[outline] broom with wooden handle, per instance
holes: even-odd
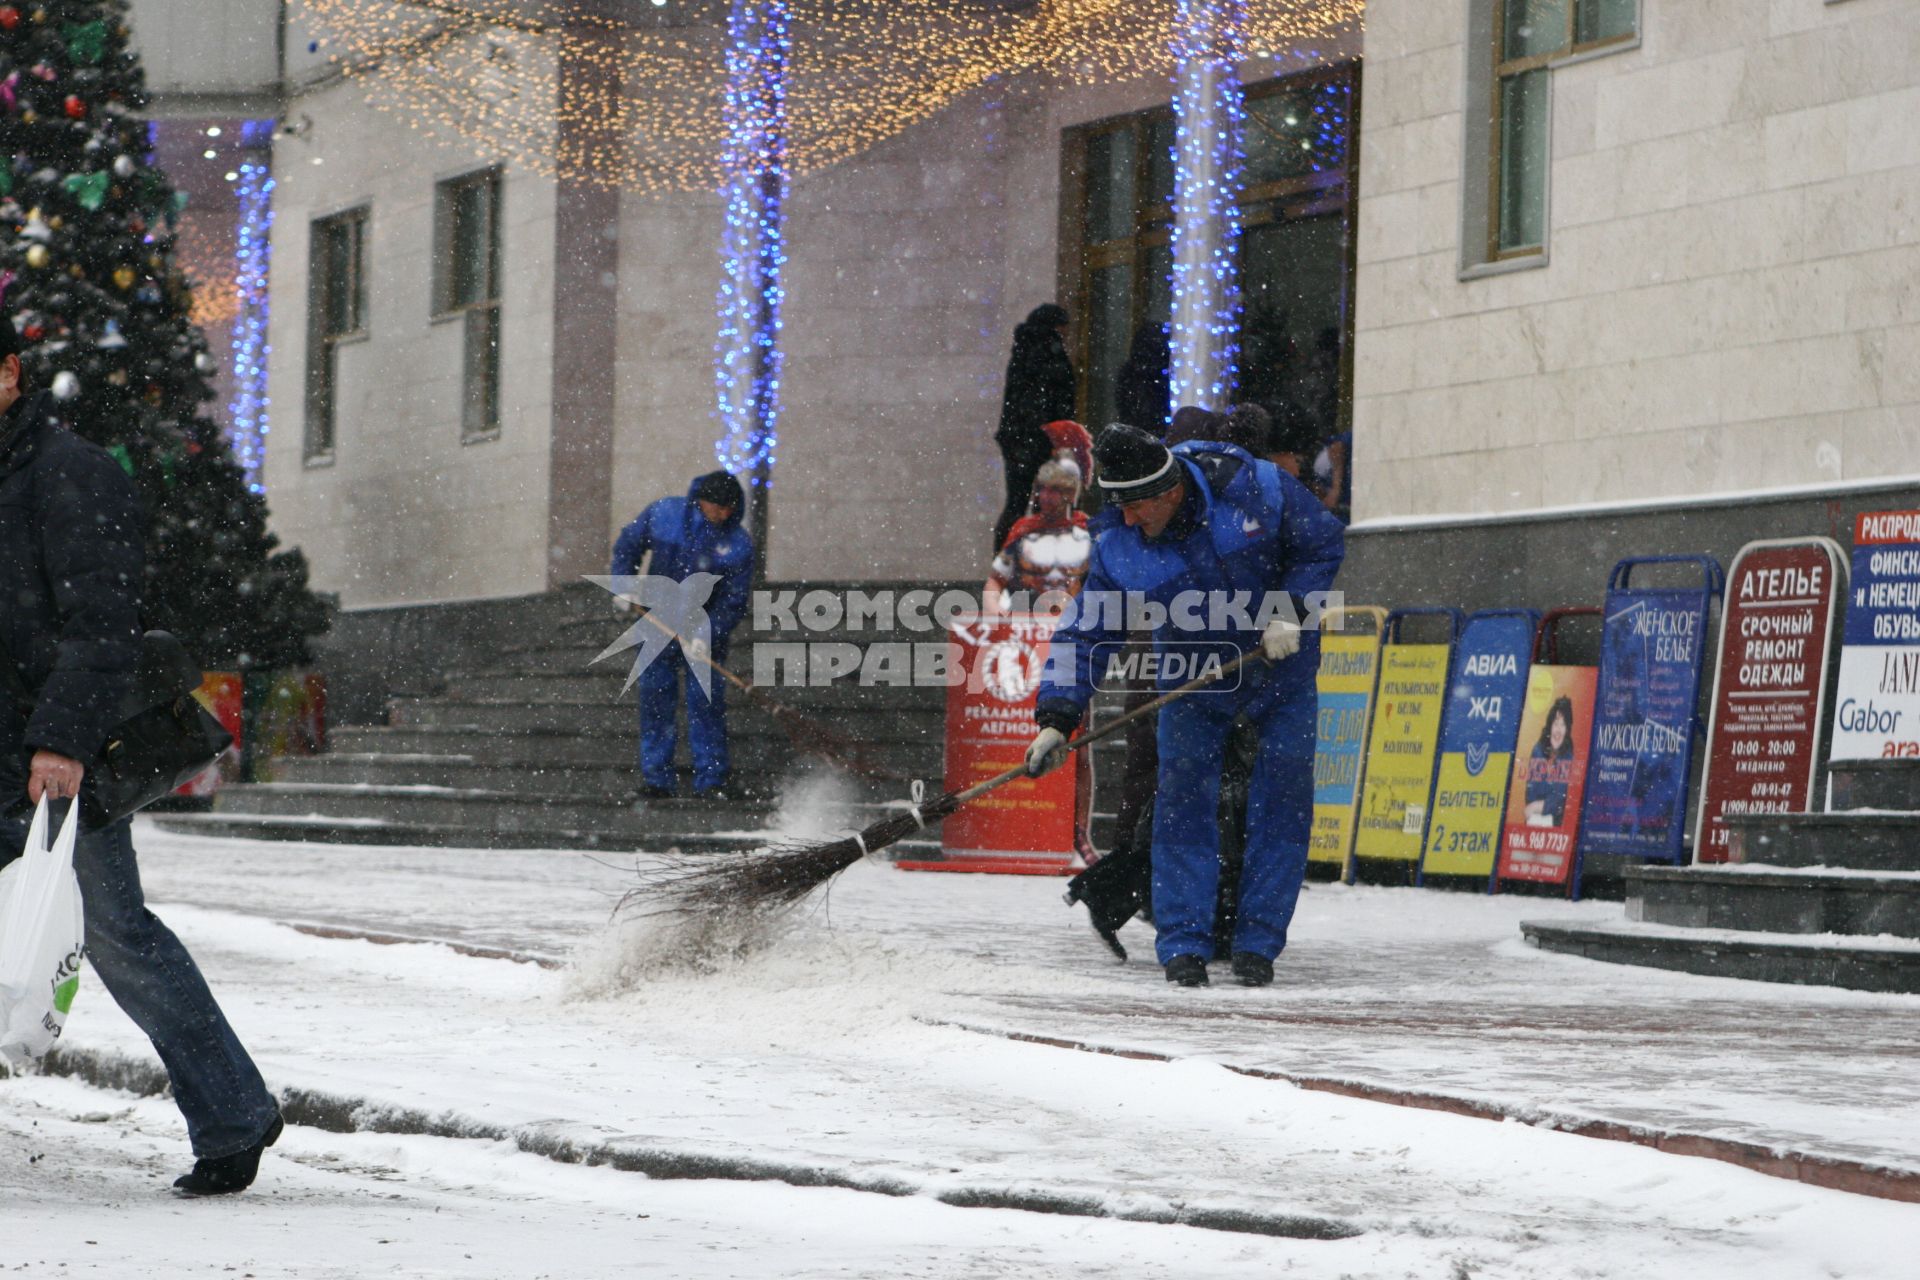
[[[886,782],[908,782],[910,777],[890,767],[870,761],[862,745],[848,740],[826,724],[777,701],[705,653],[693,654],[680,634],[649,612],[641,615],[655,627],[681,643],[682,651],[689,659],[700,662],[719,675],[768,714],[786,735],[797,752],[823,759],[861,777]]]
[[[925,805],[912,805],[853,834],[825,842],[733,854],[671,855],[639,872],[642,884],[626,893],[615,911],[646,915],[673,915],[717,912],[770,917],[795,906],[847,868],[955,812],[965,804],[1026,775],[1024,763],[966,788],[946,793]],[[1170,703],[1209,686],[1234,673],[1262,651],[1257,647],[1066,744],[1067,751],[1083,750],[1114,735]]]

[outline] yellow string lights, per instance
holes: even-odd
[[[636,16],[619,20],[583,0],[304,0],[305,11],[344,74],[365,85],[370,103],[441,137],[463,140],[490,158],[510,158],[537,172],[645,193],[716,189],[722,184],[726,34],[723,13],[688,14],[688,0],[632,6]],[[816,170],[868,150],[994,78],[1033,73],[1070,84],[1105,83],[1172,74],[1176,0],[1041,0],[1024,7],[973,0],[791,0],[787,164],[794,174]],[[1299,53],[1358,30],[1365,0],[1246,0],[1248,50]]]

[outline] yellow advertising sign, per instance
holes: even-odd
[[[1321,641],[1321,661],[1317,677],[1318,709],[1313,819],[1308,861],[1345,867],[1352,849],[1366,745],[1378,673],[1381,637],[1377,630],[1369,634],[1327,633]]]
[[[1421,854],[1428,798],[1433,777],[1451,646],[1447,644],[1387,644],[1382,651],[1377,703],[1369,740],[1354,857],[1417,863]]]
[[[1512,762],[1512,752],[1488,752],[1480,775],[1472,774],[1466,754],[1451,751],[1441,754],[1432,821],[1426,837],[1423,870],[1426,874],[1486,876],[1492,872],[1503,823],[1508,778]]]

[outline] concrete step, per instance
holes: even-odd
[[[1831,762],[1829,766],[1832,788],[1832,807],[1837,810],[1865,809],[1920,812],[1920,759],[1868,759]]]
[[[718,833],[657,833],[643,845],[624,835],[596,829],[551,828],[539,831],[502,830],[459,824],[423,824],[372,820],[350,821],[317,817],[279,817],[214,813],[210,814],[158,814],[152,819],[161,829],[200,837],[323,843],[492,849],[537,849],[614,851],[749,852],[767,846],[766,834]],[[904,841],[885,852],[893,859],[929,857],[938,853],[938,842],[921,839]]]
[[[217,814],[381,822],[537,833],[554,830],[591,830],[636,843],[671,833],[762,829],[772,811],[769,804],[718,805],[688,800],[655,802],[637,811],[612,794],[599,799],[564,794],[544,799],[514,792],[436,787],[376,785],[344,786],[320,783],[258,783],[223,787],[216,800]]]
[[[1830,986],[1877,992],[1920,992],[1920,944],[1900,939],[1879,941],[1722,930],[1693,930],[1630,922],[1582,925],[1524,921],[1520,929],[1528,942],[1541,949],[1603,961],[1699,974],[1788,984]]]
[[[328,735],[332,750],[347,754],[414,754],[459,756],[488,764],[508,766],[539,766],[559,764],[631,768],[636,758],[635,733],[591,735],[565,731],[510,733],[486,733],[465,725],[339,727]]]
[[[515,700],[459,700],[435,697],[395,698],[390,706],[393,726],[458,726],[481,733],[571,733],[632,739],[637,731],[637,715],[631,703],[594,701],[533,703]],[[928,743],[939,750],[945,721],[939,713],[916,714],[888,708],[845,707],[826,710],[816,708],[806,714],[849,741],[883,747]],[[729,706],[728,727],[733,742],[756,736],[787,738],[786,732],[771,715],[743,699],[738,707]]]
[[[598,798],[623,794],[637,785],[632,761],[614,765],[594,765],[548,761],[535,764],[493,764],[465,756],[383,752],[359,753],[338,751],[316,756],[284,758],[272,763],[272,783],[322,783],[338,785],[403,785],[503,791],[532,795],[575,794]]]
[[[638,692],[622,689],[627,673],[624,667],[610,665],[561,675],[491,670],[450,676],[443,697],[455,701],[514,701],[530,703],[618,703],[631,706]],[[762,692],[775,703],[809,714],[849,708],[897,710],[944,714],[945,689],[862,685],[846,682],[820,686],[771,686]],[[751,696],[729,687],[727,694],[728,705],[750,705]]]
[[[1686,928],[1729,929],[1784,934],[1889,935],[1920,940],[1920,873],[1774,869],[1756,865],[1731,865],[1719,867],[1636,867],[1626,870],[1628,920]]]
[[[1920,871],[1920,814],[1836,813],[1741,815],[1725,818],[1729,834],[1729,857],[1735,863],[1757,863],[1778,867],[1826,866],[1871,871]]]

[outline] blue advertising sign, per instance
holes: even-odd
[[[1683,858],[1688,785],[1697,721],[1696,709],[1712,601],[1723,592],[1724,574],[1718,562],[1707,556],[1659,556],[1624,560],[1615,566],[1606,598],[1592,746],[1582,812],[1578,851],[1678,862]],[[1657,563],[1689,564],[1701,569],[1702,585],[1678,588],[1634,588],[1629,581],[1634,568]]]
[[[1440,729],[1438,774],[1422,853],[1421,878],[1429,874],[1486,877],[1491,881],[1505,813],[1507,790],[1525,695],[1538,613],[1531,610],[1489,610],[1470,615],[1462,629]]]

